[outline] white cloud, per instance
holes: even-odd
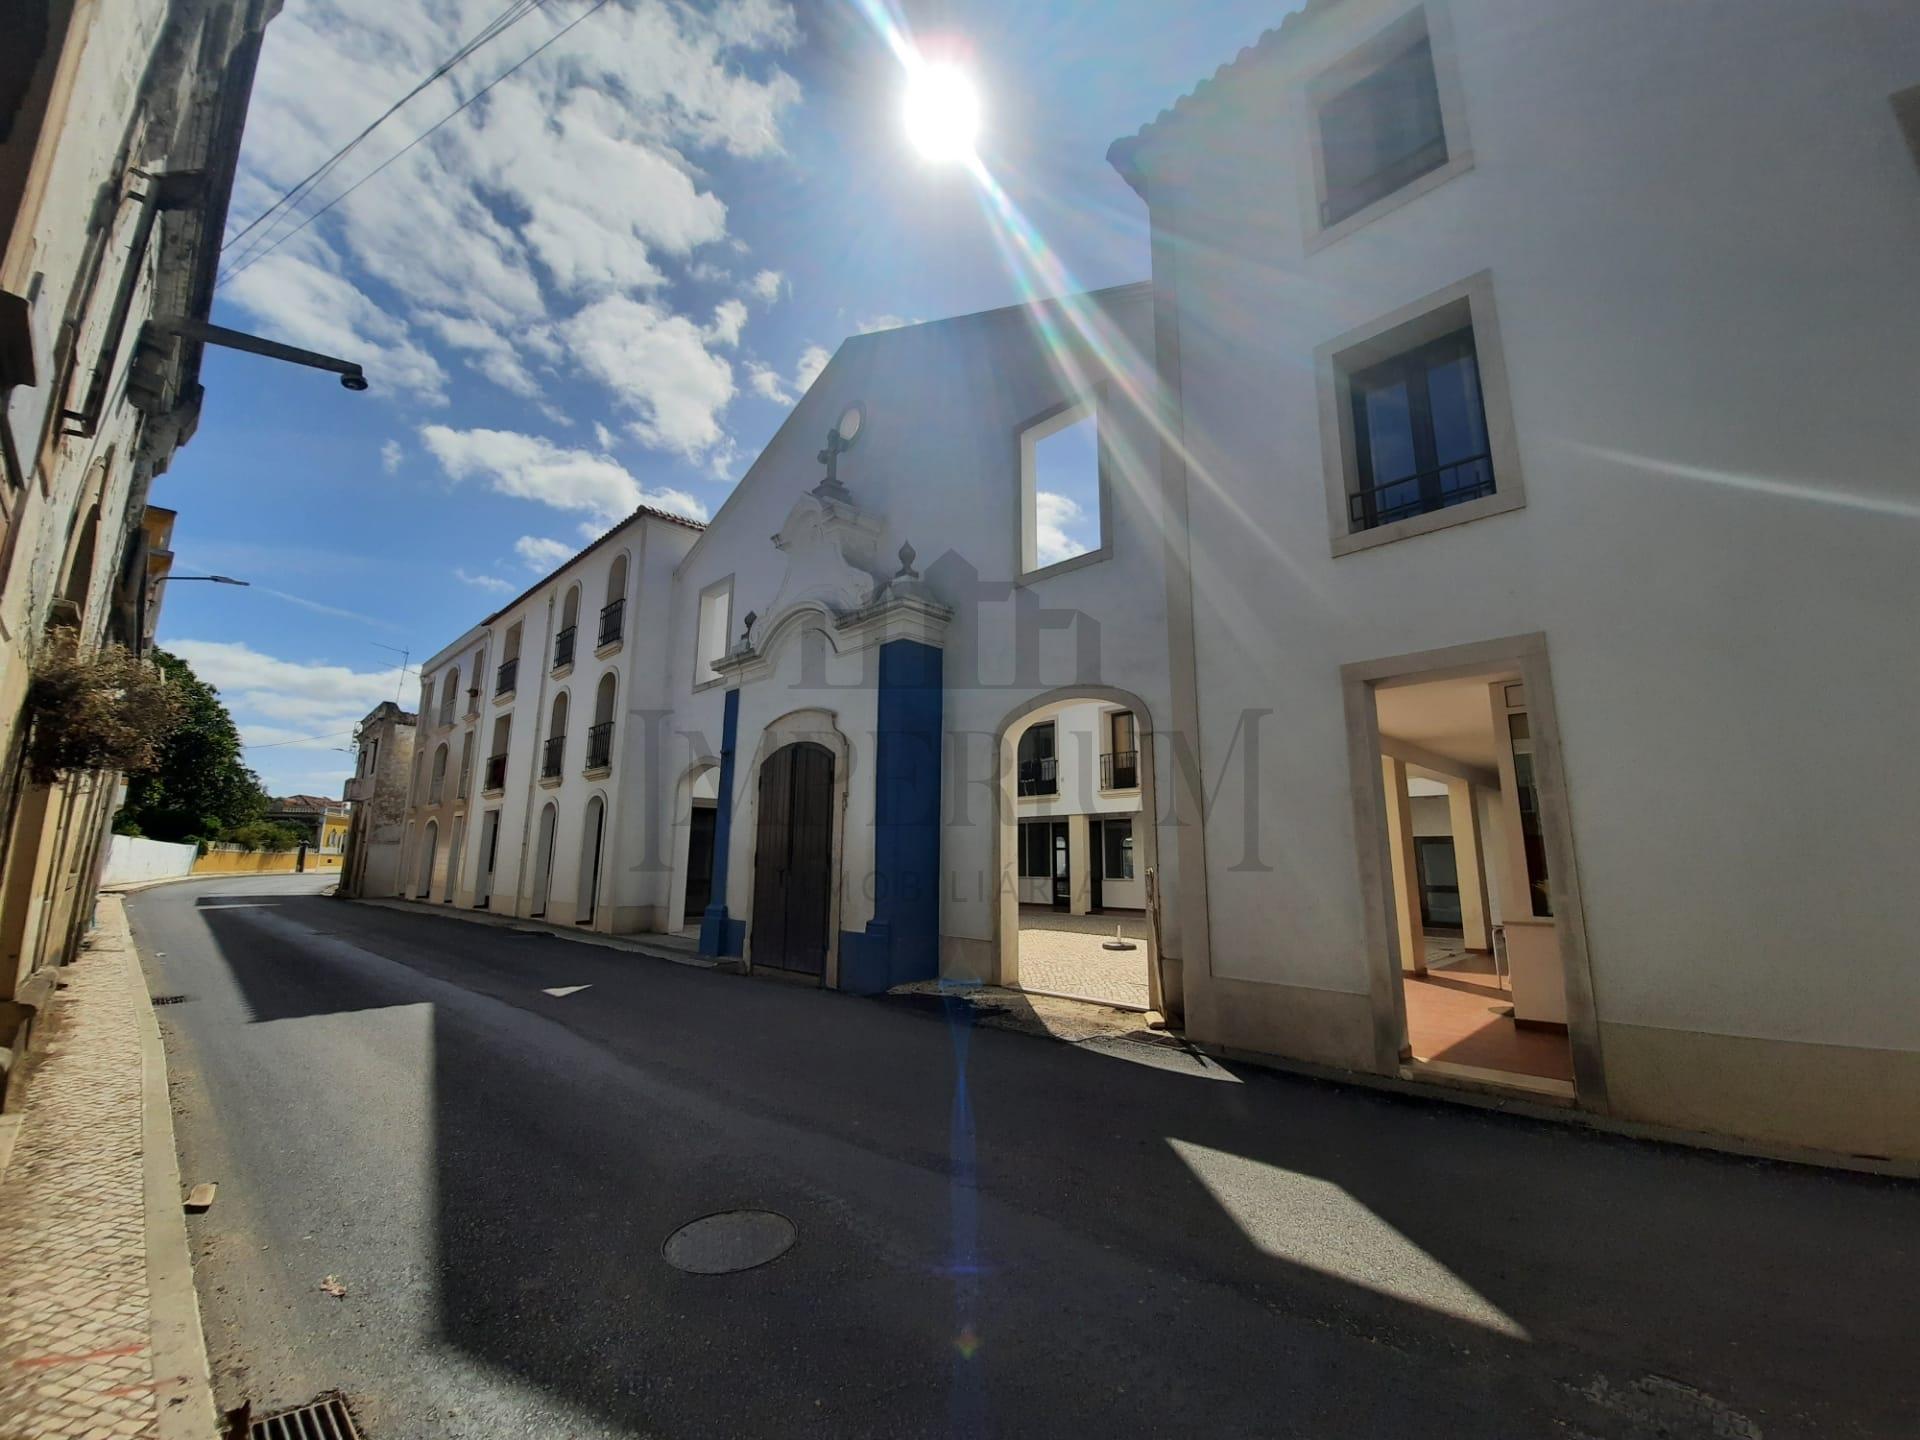
[[[867,317],[857,322],[857,332],[862,334],[871,333],[909,326],[918,322],[908,318],[890,313],[884,313],[879,315]]]
[[[489,429],[461,431],[438,425],[422,427],[421,440],[453,481],[481,478],[495,493],[538,501],[560,510],[585,511],[605,522],[623,518],[642,503],[704,521],[706,508],[685,492],[665,486],[649,492],[617,461],[586,449],[561,447],[542,437]]]
[[[1090,518],[1082,505],[1067,496],[1047,491],[1037,491],[1035,495],[1036,559],[1041,566],[1084,553],[1094,547],[1068,534],[1069,527],[1076,527]]]
[[[538,397],[541,388],[523,363],[519,345],[488,323],[469,317],[435,312],[420,318],[448,344],[470,356],[472,362],[485,376],[512,393],[529,398]],[[523,327],[521,337],[530,332]]]
[[[624,0],[588,12],[579,7],[538,7],[503,39],[410,103],[325,179],[301,212],[308,215],[389,160],[392,164],[279,251],[230,280],[225,291],[277,336],[363,363],[378,390],[419,403],[445,401],[449,351],[502,389],[545,406],[533,362],[565,363],[557,325],[583,304],[639,293],[663,295],[669,265],[728,278],[702,251],[730,246],[727,205],[703,165],[705,151],[750,158],[779,155],[783,122],[800,100],[800,86],[776,61],[801,35],[789,0],[723,0],[709,9],[662,0]],[[389,0],[300,0],[271,27],[262,55],[234,204],[235,230],[350,138],[364,121],[368,98],[400,94],[489,17],[483,0],[396,6]],[[720,446],[716,420],[733,388],[725,362],[691,355],[690,380],[675,387],[673,358],[650,379],[641,367],[588,366],[627,398],[647,443],[701,459]],[[448,115],[456,103],[575,19],[578,25],[403,157],[398,148]],[[702,328],[662,303],[650,308],[666,341],[701,340]],[[255,245],[292,232],[292,217],[262,226],[236,245],[232,261],[243,262]],[[705,330],[706,345],[735,345],[743,320],[724,312]]]
[[[353,282],[305,258],[281,251],[243,271],[226,288],[226,294],[262,322],[270,337],[361,364],[374,388],[390,399],[406,398],[431,405],[445,404],[445,372],[433,356],[414,342],[406,325],[380,309]]]
[[[556,539],[523,535],[515,543],[514,549],[529,569],[539,573],[545,573],[554,569],[575,555],[575,547]]]
[[[709,343],[729,347],[737,345],[748,317],[747,305],[737,299],[727,299],[716,305],[713,320],[703,333]]]
[[[748,286],[749,291],[761,300],[771,304],[781,296],[785,282],[782,272],[770,268],[761,270],[754,275]]]
[[[491,593],[510,593],[515,589],[512,583],[500,577],[488,574],[470,572],[461,567],[455,567],[454,572],[455,578],[466,584]]]
[[[240,643],[186,639],[169,642],[165,648],[187,662],[201,679],[217,689],[240,729],[247,759],[273,793],[339,793],[338,784],[351,770],[346,754],[326,770],[313,769],[316,753],[349,746],[354,727],[374,706],[410,687],[417,693],[417,675],[409,668],[404,678],[398,668],[364,671],[336,663],[282,660]]]
[[[749,363],[748,383],[755,393],[772,402],[789,406],[794,403],[795,396],[787,390],[783,378],[773,368],[757,363]]]
[[[735,392],[731,364],[707,350],[708,337],[690,321],[651,304],[612,295],[586,307],[564,325],[564,335],[581,367],[609,388],[623,407],[637,414],[629,430],[649,446],[697,460],[723,440],[719,418]]]
[[[831,359],[831,352],[819,345],[809,345],[802,352],[797,362],[794,383],[795,387],[803,393],[814,383]]]
[[[382,467],[386,473],[392,474],[397,471],[404,457],[404,449],[397,439],[390,438],[383,443],[380,452]]]
[[[603,422],[595,421],[593,427],[596,442],[603,451],[611,451],[615,442],[615,438],[613,434]]]

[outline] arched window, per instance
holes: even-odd
[[[448,760],[448,746],[443,742],[436,749],[433,760],[428,800],[430,804],[438,805],[443,798]]]
[[[487,792],[500,792],[504,787],[510,737],[510,714],[497,715],[494,723],[492,744],[486,762],[483,790]]]
[[[543,757],[541,774],[543,779],[557,777],[562,773],[565,745],[568,710],[568,694],[563,689],[554,697]]]
[[[457,664],[449,670],[442,679],[440,692],[439,723],[443,726],[452,724],[454,716],[460,676],[460,668]]]
[[[605,605],[601,613],[597,645],[604,646],[620,641],[624,632],[624,611],[628,572],[627,555],[623,552],[616,557],[609,571]]]
[[[610,672],[602,676],[596,692],[593,723],[588,732],[587,767],[589,771],[610,768],[616,687],[615,676]]]
[[[572,664],[574,656],[580,598],[580,590],[577,584],[568,589],[562,605],[559,628],[555,634],[553,657],[553,668],[556,672]]]

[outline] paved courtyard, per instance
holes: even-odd
[[[1147,925],[1144,915],[1134,911],[1078,916],[1057,912],[1042,906],[1020,907],[1019,974],[1022,989],[1090,999],[1141,1009],[1148,1008]],[[1139,948],[1129,951],[1107,951],[1101,945],[1115,936],[1116,928]]]

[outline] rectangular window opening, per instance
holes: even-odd
[[[723,678],[715,664],[727,655],[731,621],[732,580],[728,579],[708,587],[701,595],[697,619],[695,685],[702,685]]]
[[[1022,518],[1022,573],[1031,573],[1102,551],[1106,544],[1099,408],[1095,400],[1076,402],[1027,427],[1020,435]]]

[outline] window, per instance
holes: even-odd
[[[552,703],[548,733],[543,754],[541,776],[543,780],[559,777],[562,773],[568,717],[568,693],[563,690],[556,694]]]
[[[1056,740],[1056,725],[1051,721],[1031,726],[1018,738],[1017,793],[1021,796],[1051,796],[1057,793]]]
[[[1026,822],[1019,826],[1019,875],[1030,878],[1049,878],[1052,873],[1052,838],[1053,822]]]
[[[624,613],[628,566],[627,556],[624,552],[615,558],[609,572],[606,603],[601,611],[598,633],[597,647],[602,649],[620,642],[624,632]]]
[[[1423,18],[1411,43],[1394,44],[1371,71],[1322,100],[1317,114],[1322,174],[1321,224],[1331,226],[1446,163],[1448,151],[1431,43]]]
[[[1447,0],[1426,0],[1300,86],[1300,127],[1306,148],[1296,164],[1305,250],[1309,254],[1473,167]]]
[[[1101,788],[1105,790],[1125,790],[1138,788],[1138,757],[1134,715],[1128,710],[1108,712],[1109,748],[1102,758]]]
[[[1351,376],[1350,383],[1359,485],[1349,500],[1349,521],[1353,530],[1363,530],[1493,494],[1495,489],[1473,332],[1469,326]]]
[[[552,668],[556,673],[572,665],[574,656],[580,595],[580,588],[576,585],[568,589],[563,602],[560,626],[555,635]]]
[[[601,677],[596,693],[593,725],[588,729],[587,771],[600,771],[610,768],[616,692],[616,682],[613,674],[609,672]]]
[[[731,625],[732,579],[728,579],[709,586],[701,593],[698,614],[696,645],[697,649],[694,681],[696,685],[712,683],[723,678],[714,665],[727,654]]]
[[[1131,880],[1135,878],[1133,828],[1132,820],[1109,820],[1102,823],[1103,877],[1109,880]]]
[[[522,631],[521,623],[515,623],[507,632],[503,649],[503,658],[497,672],[495,688],[496,699],[515,692],[517,684],[517,671]]]
[[[446,674],[441,681],[439,715],[439,725],[444,726],[452,725],[460,672],[457,665]]]
[[[1317,350],[1321,374],[1323,449],[1334,555],[1519,508],[1525,503],[1490,282],[1485,271]]]
[[[1108,550],[1098,402],[1092,399],[1069,403],[1021,430],[1019,437],[1021,477],[1021,574],[1030,576],[1070,562],[1101,558]]]

